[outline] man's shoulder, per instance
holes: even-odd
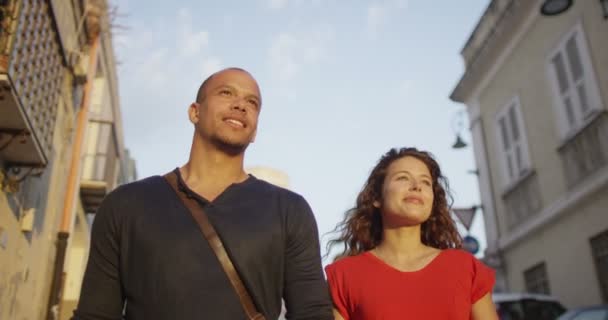
[[[113,190],[106,196],[105,201],[114,202],[128,199],[129,200],[133,200],[141,196],[153,197],[153,195],[159,191],[163,190],[163,181],[161,176],[151,176],[146,178],[123,184],[118,186]]]
[[[305,198],[300,194],[296,192],[286,188],[269,182],[256,177],[253,177],[257,180],[255,182],[257,188],[275,196],[277,196],[288,201],[302,202],[306,202]]]

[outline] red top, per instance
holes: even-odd
[[[370,252],[338,260],[325,268],[334,306],[346,320],[370,319],[379,320],[398,320],[411,319],[470,320],[471,306],[490,291],[494,284],[494,271],[479,261],[472,255],[462,250],[450,249],[443,251],[421,270],[410,272],[402,272],[388,265]]]

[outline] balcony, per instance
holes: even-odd
[[[530,171],[518,183],[503,194],[503,200],[506,209],[507,223],[509,229],[511,230],[519,226],[531,216],[539,211],[542,207],[542,203],[537,175],[534,171]]]
[[[48,162],[57,112],[57,106],[63,80],[63,61],[58,38],[47,2],[35,0],[9,0],[2,8],[4,17],[0,24],[0,157],[8,164],[23,166],[45,166]]]
[[[120,167],[113,124],[109,122],[98,122],[94,120],[89,123],[89,131],[85,154],[83,160],[82,172],[80,186],[80,194],[82,203],[85,213],[96,213],[102,201],[109,192],[115,188]]]
[[[591,120],[584,128],[558,148],[558,152],[561,158],[567,186],[570,190],[588,177],[608,164],[608,113],[604,111],[595,115]]]

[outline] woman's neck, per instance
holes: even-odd
[[[412,226],[393,228],[385,228],[383,231],[383,237],[381,243],[376,248],[376,252],[384,256],[390,256],[397,259],[417,256],[429,249],[428,247],[421,242],[421,229],[420,224],[416,226]]]

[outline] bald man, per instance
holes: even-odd
[[[238,68],[230,68],[215,73],[203,82],[193,103],[188,108],[189,121],[195,126],[189,159],[186,164],[174,170],[180,192],[196,200],[209,217],[259,311],[268,319],[276,319],[281,311],[281,299],[285,301],[288,319],[333,319],[331,303],[322,271],[317,227],[311,208],[302,196],[258,179],[244,171],[245,150],[255,140],[262,103],[259,86],[249,72]],[[118,188],[105,198],[97,214],[92,229],[90,254],[83,282],[79,304],[74,313],[74,320],[126,319],[131,320],[180,319],[243,320],[246,315],[221,266],[195,221],[172,188],[162,176],[153,176]]]

